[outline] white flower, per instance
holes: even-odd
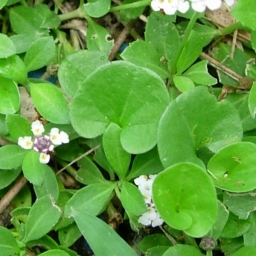
[[[40,155],[39,159],[40,163],[47,164],[50,160],[50,155],[45,153],[40,153]]]
[[[55,145],[61,145],[63,143],[67,143],[69,142],[69,138],[67,133],[63,132],[62,130],[60,133],[58,128],[52,128],[50,134],[50,138],[51,142]]]
[[[216,10],[220,8],[222,3],[222,1],[220,0],[190,0],[191,2],[192,9],[193,9],[198,12],[204,12],[206,8],[209,8],[211,10]],[[234,4],[234,0],[225,0],[226,4],[230,6]]]
[[[19,137],[18,141],[18,145],[23,148],[26,149],[31,149],[33,146],[33,142],[31,137],[30,136],[26,136],[24,137]]]
[[[34,135],[36,136],[40,136],[42,135],[44,131],[44,127],[42,123],[38,120],[37,120],[33,122],[31,126],[31,129]]]
[[[143,225],[147,226],[152,225],[152,227],[154,227],[159,226],[163,224],[163,221],[160,216],[153,207],[149,207],[147,212],[146,212],[139,217],[138,222],[142,224]]]
[[[184,0],[152,0],[151,5],[152,9],[155,11],[163,10],[165,14],[169,15],[173,15],[174,14],[178,11],[185,13],[187,12],[189,8],[189,4],[188,1]]]

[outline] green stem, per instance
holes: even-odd
[[[60,13],[59,18],[62,20],[60,21],[64,21],[70,19],[78,18],[82,18],[84,17],[84,13],[81,7],[79,7],[79,8],[73,11],[67,13],[61,14]]]
[[[213,250],[207,250],[206,252],[206,256],[213,256],[212,251]]]
[[[173,74],[175,74],[176,73],[177,63],[180,56],[188,40],[192,30],[199,16],[199,13],[195,11],[191,18],[186,29],[183,37],[181,43],[179,47],[178,53],[175,61],[175,65],[174,67]]]
[[[237,22],[233,24],[218,31],[217,36],[217,37],[220,36],[224,36],[229,34],[233,32],[238,29],[242,29],[244,28],[242,24],[239,22]]]
[[[118,6],[117,6],[110,8],[110,12],[114,12],[122,10],[135,8],[142,7],[146,6],[150,4],[151,0],[142,0],[140,1],[139,1],[132,3],[122,5]]]

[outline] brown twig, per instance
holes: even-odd
[[[110,62],[111,61],[115,58],[115,57],[121,46],[132,29],[136,21],[137,20],[132,20],[128,22],[122,31],[117,38],[111,51],[108,58]]]
[[[67,168],[75,163],[84,157],[88,155],[100,147],[100,145],[97,145],[97,146],[89,150],[75,159],[71,162],[58,171],[56,174],[57,175],[59,174]]]
[[[16,182],[5,195],[0,201],[0,214],[5,210],[10,203],[20,191],[24,186],[27,182],[27,179],[23,176],[16,181]]]

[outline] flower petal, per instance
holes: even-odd
[[[39,159],[40,163],[47,164],[50,160],[50,155],[49,154],[41,153],[40,152],[40,156]]]
[[[36,136],[40,136],[42,135],[44,131],[44,127],[42,123],[38,120],[37,120],[33,122],[31,126],[31,129],[34,135]]]

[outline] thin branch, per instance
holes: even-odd
[[[21,178],[16,181],[16,182],[5,195],[0,201],[0,214],[5,210],[10,203],[20,191],[24,186],[27,182],[27,180],[23,175]]]
[[[97,145],[97,146],[89,150],[75,159],[64,167],[57,172],[56,175],[57,175],[59,174],[67,168],[75,163],[84,157],[88,155],[99,148],[100,146],[101,145]]]

